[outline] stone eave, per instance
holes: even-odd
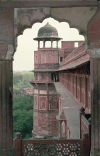
[[[59,70],[57,69],[35,69],[30,72],[55,72]]]
[[[58,71],[65,70],[73,69],[86,63],[91,60],[90,59],[90,58],[83,60],[73,64],[69,65],[67,65],[58,69]]]
[[[34,40],[41,41],[46,40],[44,41],[49,41],[53,40],[54,41],[58,41],[62,39],[62,38],[54,36],[42,36],[44,37],[39,37],[33,38]]]

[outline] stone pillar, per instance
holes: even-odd
[[[13,78],[12,61],[10,60],[2,60],[4,61],[0,61],[0,156],[10,156],[14,154],[13,143],[13,108],[12,104],[13,100]]]
[[[0,11],[0,50],[0,156],[9,156],[14,155],[13,142],[13,109],[12,105],[13,97],[13,77],[12,62],[12,58],[14,51],[13,44],[14,46],[14,9],[12,8],[1,8]]]
[[[56,48],[58,48],[58,41],[56,41]]]
[[[65,121],[65,128],[66,140],[67,138],[67,121]]]
[[[79,139],[82,139],[81,126],[81,115],[83,114],[84,116],[85,112],[85,110],[82,106],[79,110]]]
[[[82,135],[83,149],[82,153],[83,155],[84,156],[89,156],[90,154],[90,149],[89,138],[89,134],[86,132],[85,131]]]
[[[90,78],[91,94],[91,156],[96,155],[96,156],[100,156],[100,49],[98,48],[99,49],[89,50],[88,51],[90,55],[90,76],[91,80]]]
[[[40,47],[40,41],[38,41],[38,50]]]
[[[43,40],[43,48],[45,48],[45,40]]]
[[[59,127],[60,131],[60,140],[62,137],[62,120],[59,121],[60,125],[59,123],[60,129]]]
[[[51,49],[53,46],[53,40],[51,40]]]
[[[22,149],[21,138],[21,133],[19,132],[18,131],[15,135],[15,156],[21,156]]]

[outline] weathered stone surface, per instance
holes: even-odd
[[[15,15],[14,30],[15,28],[14,32],[15,36],[17,36],[23,33],[23,31],[27,28],[31,28],[34,23],[37,22],[42,22],[43,20],[44,19],[48,17],[50,17],[50,8],[46,7],[48,8],[32,8],[26,9],[28,8],[24,9],[26,8],[19,9],[15,9],[14,13]]]
[[[97,9],[97,7],[74,7],[70,8],[52,8],[51,11],[51,17],[52,17],[57,20],[61,22],[63,21],[64,23],[65,21],[68,22],[71,28],[77,28],[79,31],[79,33],[85,36],[87,33],[87,25],[89,21],[95,13]]]
[[[10,8],[6,8],[8,9],[3,9],[0,14],[0,44],[12,44],[13,42],[13,38],[14,24],[14,10]]]
[[[87,29],[88,27],[87,31],[88,45],[88,49],[92,49],[90,48],[94,49],[95,48],[99,49],[100,47],[100,7],[98,7],[98,9],[94,16],[92,17],[88,24]]]

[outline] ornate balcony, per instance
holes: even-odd
[[[27,139],[21,139],[21,135],[20,133],[16,133],[15,136],[15,140],[13,140],[13,144],[15,149],[15,152],[16,156],[88,156],[89,152],[89,140],[88,133],[84,132],[86,133],[83,133],[82,139],[70,139],[68,140],[64,139],[58,140],[60,139],[54,139],[46,140],[48,139],[40,140]]]

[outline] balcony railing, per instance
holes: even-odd
[[[50,140],[45,139],[43,140],[26,139],[22,139],[21,141],[21,135],[20,133],[16,133],[15,136],[15,140],[13,140],[13,143],[15,151],[15,155],[18,156],[88,156],[89,154],[89,150],[88,146],[89,142],[88,138],[88,134],[86,133],[83,134],[83,138],[81,139],[77,139],[75,140],[71,139],[67,140],[63,139],[59,140],[59,139],[54,140],[56,139]]]
[[[85,44],[83,43],[71,53],[60,63],[60,67],[64,66],[65,65],[69,64],[74,60],[86,54],[87,54],[86,47],[85,49]]]

